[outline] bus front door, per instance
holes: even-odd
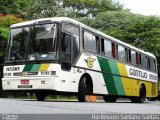
[[[70,71],[71,69],[71,47],[72,35],[68,34],[69,33],[64,33],[63,36],[61,45],[62,45],[61,60],[61,69],[63,70]]]

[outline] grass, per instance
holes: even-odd
[[[45,99],[46,100],[77,100],[77,97],[75,96],[69,96],[55,95],[47,95]],[[36,99],[36,98],[35,94],[29,94],[31,93],[23,94],[18,94],[8,93],[7,96],[7,98],[13,98],[26,99]]]

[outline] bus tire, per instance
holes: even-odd
[[[116,102],[117,98],[118,97],[108,95],[104,95],[103,98],[105,102]]]
[[[153,97],[148,99],[151,101],[156,101],[157,99],[157,97]]]
[[[143,103],[145,101],[146,97],[146,91],[144,87],[142,85],[140,88],[140,93],[139,97],[132,97],[131,100],[132,103]]]
[[[38,101],[44,101],[45,100],[45,96],[47,96],[43,93],[35,93],[36,97]]]
[[[85,76],[84,76],[80,79],[78,91],[78,96],[77,97],[79,102],[86,102],[87,100],[87,87],[86,80],[87,80]]]

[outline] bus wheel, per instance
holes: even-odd
[[[118,97],[108,95],[104,95],[103,97],[105,102],[116,102],[117,98]]]
[[[157,97],[153,97],[148,99],[151,101],[156,101],[157,99]]]
[[[43,93],[35,93],[36,97],[38,101],[44,101],[45,99],[45,94]]]
[[[79,102],[86,102],[87,100],[87,90],[86,77],[82,77],[80,80],[79,84],[78,95],[77,97]]]
[[[132,97],[131,100],[132,103],[143,103],[145,101],[146,97],[146,91],[144,87],[142,85],[140,88],[140,96],[138,97]]]

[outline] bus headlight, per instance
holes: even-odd
[[[45,71],[41,72],[41,75],[50,75],[50,72],[48,71]]]
[[[50,82],[46,81],[41,81],[41,84],[48,84]]]
[[[6,81],[5,80],[4,85],[10,85],[10,81]]]
[[[56,75],[56,71],[43,71],[42,70],[41,75]]]
[[[51,75],[56,75],[56,71],[51,71]]]

